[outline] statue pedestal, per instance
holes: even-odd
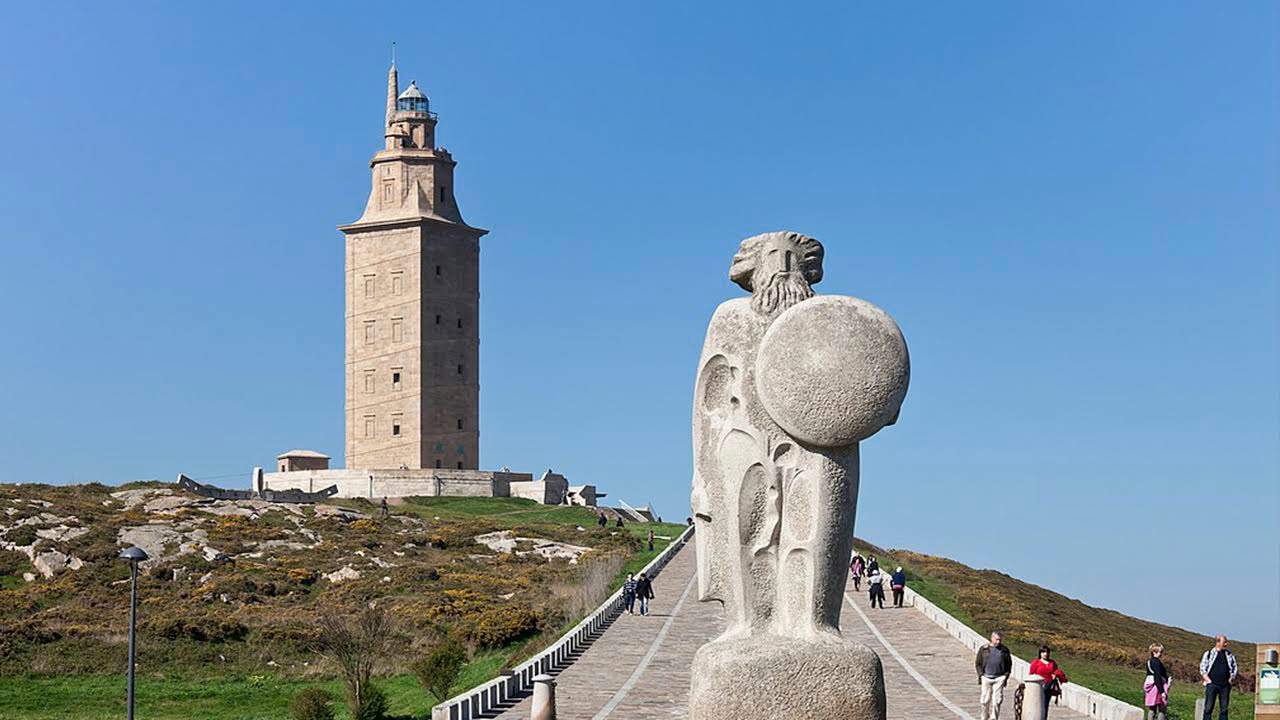
[[[765,635],[707,643],[697,652],[693,662],[689,720],[776,720],[780,718],[804,718],[808,720],[885,720],[886,704],[882,666],[879,657],[864,645],[835,636],[823,634],[811,640]]]

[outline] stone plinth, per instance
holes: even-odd
[[[779,718],[804,718],[808,720],[847,720],[851,718],[884,718],[886,711],[885,689],[881,662],[874,652],[859,643],[824,634],[812,639],[801,639],[779,636],[746,638],[709,643],[699,650],[694,659],[689,714],[690,720],[775,720]]]

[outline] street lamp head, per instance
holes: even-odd
[[[148,560],[149,556],[140,547],[132,546],[121,551],[118,557],[122,559],[128,560],[132,563]]]

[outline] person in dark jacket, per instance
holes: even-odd
[[[975,667],[981,687],[980,700],[982,711],[980,720],[998,720],[1001,705],[1003,701],[1003,693],[1012,669],[1012,656],[1007,647],[1002,644],[1002,636],[1000,632],[993,632],[990,637],[990,642],[978,650],[975,660]]]
[[[892,575],[890,581],[893,597],[893,606],[899,608],[903,607],[905,588],[905,574],[902,567],[898,566]]]
[[[605,528],[608,522],[605,514],[602,511],[599,515],[597,523],[600,528]]]
[[[865,561],[860,554],[855,553],[851,558],[850,570],[855,588],[855,591],[860,591],[860,583],[865,567]]]
[[[1144,704],[1150,711],[1150,720],[1166,720],[1166,716],[1170,678],[1166,669],[1161,660],[1163,646],[1159,644],[1153,644],[1149,646],[1150,656],[1146,667],[1147,673],[1144,683]]]
[[[1210,720],[1216,698],[1219,708],[1219,720],[1228,720],[1228,707],[1231,685],[1237,676],[1237,666],[1235,657],[1228,648],[1227,638],[1223,635],[1218,635],[1215,639],[1215,646],[1203,654],[1200,666],[1200,670],[1205,690],[1205,696],[1203,720]]]
[[[623,599],[625,608],[628,614],[634,614],[634,606],[637,595],[638,582],[632,573],[628,573],[622,588]]]
[[[655,540],[655,533],[651,528],[647,533],[647,548],[650,553],[654,550]]]
[[[652,587],[652,581],[645,573],[641,573],[637,581],[636,590],[636,596],[639,601],[639,609],[642,616],[647,616],[649,601],[655,597]]]
[[[868,575],[873,572],[879,570],[880,568],[878,561],[875,556],[871,556],[866,570]]]

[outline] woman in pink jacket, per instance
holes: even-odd
[[[1147,663],[1147,673],[1144,683],[1144,705],[1151,711],[1151,720],[1166,720],[1166,716],[1169,687],[1171,680],[1166,669],[1161,660],[1163,646],[1159,644],[1152,644],[1149,648],[1151,656]]]

